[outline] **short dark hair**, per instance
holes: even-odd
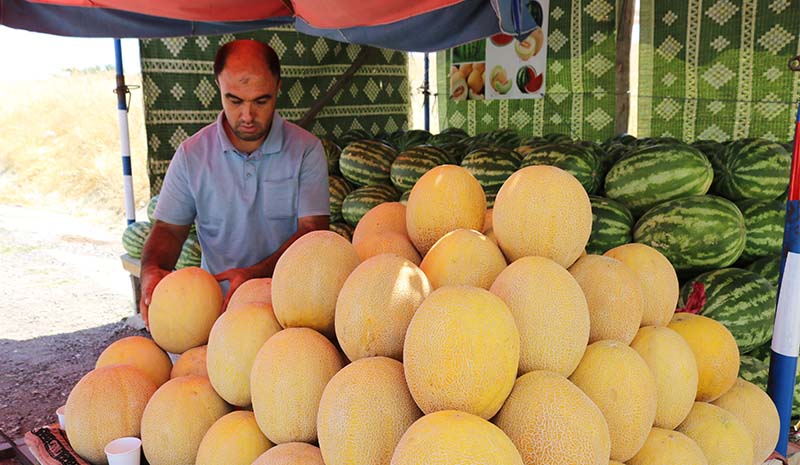
[[[280,61],[275,51],[268,45],[262,42],[254,40],[254,42],[260,45],[264,62],[279,81],[280,79]],[[233,41],[225,44],[219,48],[216,54],[214,62],[214,73],[215,79],[216,81],[224,68],[228,57],[235,48],[238,41]]]

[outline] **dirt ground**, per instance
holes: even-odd
[[[119,256],[123,253],[120,237],[125,223],[124,219],[109,219],[100,215],[76,217],[36,208],[0,204],[0,429],[15,440],[34,427],[56,422],[55,408],[65,403],[72,386],[87,372],[92,369],[100,352],[112,342],[120,338],[145,332],[134,329],[122,322],[134,313],[129,275],[121,267]]]

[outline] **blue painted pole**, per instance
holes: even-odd
[[[780,417],[780,433],[776,451],[786,457],[788,445],[788,437],[791,425],[792,408],[798,356],[800,349],[800,105],[798,109],[792,160],[783,244],[783,250],[778,291],[778,298],[771,351],[768,386],[768,392],[776,406]]]
[[[424,79],[423,86],[424,108],[424,128],[426,131],[430,131],[430,93],[429,72],[430,62],[428,53],[424,53]]]
[[[132,166],[130,154],[130,145],[128,121],[128,111],[126,97],[129,91],[125,83],[123,67],[121,43],[120,39],[114,39],[116,68],[116,87],[115,92],[117,96],[118,116],[120,132],[120,138],[125,199],[125,204],[127,224],[135,223],[135,207],[133,191],[132,172]]]

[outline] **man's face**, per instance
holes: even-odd
[[[264,64],[232,60],[225,67],[218,77],[218,82],[221,93],[223,109],[228,126],[228,134],[234,146],[241,149],[240,145],[254,150],[267,136],[272,123],[275,108],[278,89],[280,83]]]

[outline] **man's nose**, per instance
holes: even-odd
[[[242,105],[241,118],[245,122],[253,120],[252,104],[248,102],[247,102]]]

